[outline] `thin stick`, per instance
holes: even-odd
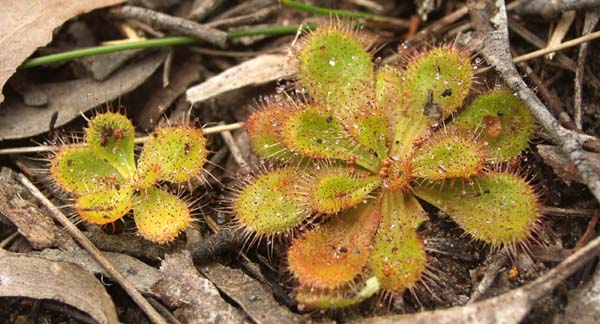
[[[42,146],[22,147],[10,148],[4,149],[0,149],[0,155],[22,154],[35,153],[55,151],[57,148],[57,146],[47,145],[40,145]],[[224,132],[239,129],[244,126],[244,122],[232,123],[234,124],[219,125],[212,127],[208,127],[203,129],[203,133],[206,135]],[[146,142],[149,138],[149,136],[145,136],[134,139],[136,144],[142,144]],[[83,146],[88,145],[84,143],[74,144]]]
[[[134,6],[126,6],[114,9],[112,13],[121,18],[138,20],[148,24],[157,29],[168,29],[184,35],[193,37],[223,48],[226,46],[227,38],[227,33],[223,31],[208,27],[193,21],[179,17],[175,17],[162,13],[148,9]]]
[[[542,56],[546,54],[558,51],[578,45],[595,39],[600,37],[600,31],[598,31],[593,33],[573,39],[569,41],[565,42],[553,47],[549,47],[516,57],[513,60],[514,63],[518,63]]]
[[[57,207],[32,183],[22,174],[17,174],[16,177],[19,182],[28,189],[30,193],[44,205],[51,213],[58,222],[64,226],[71,235],[107,272],[128,294],[133,300],[142,310],[148,317],[151,322],[161,324],[167,324],[166,320],[161,316],[124,276],[114,267],[110,261],[67,217],[61,210]]]

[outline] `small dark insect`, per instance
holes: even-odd
[[[329,116],[328,118],[327,116],[326,122],[331,123],[333,120],[333,116]]]
[[[109,140],[114,134],[115,129],[108,127],[103,127],[100,133],[100,143],[103,147],[107,145]]]
[[[424,107],[423,114],[435,120],[437,120],[441,119],[442,115],[442,110],[441,106],[437,103],[433,102],[433,91],[429,90],[428,95],[428,101],[425,105]]]
[[[184,148],[184,150],[185,154],[189,154],[191,151],[191,144],[189,143],[185,143]]]
[[[450,88],[448,88],[444,90],[441,94],[442,97],[447,97],[452,95],[452,89]]]

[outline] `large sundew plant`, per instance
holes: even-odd
[[[364,34],[345,27],[328,25],[306,35],[293,55],[298,65],[297,91],[304,94],[302,99],[272,99],[248,117],[247,126],[253,148],[257,155],[277,166],[242,183],[230,203],[237,225],[251,238],[269,238],[291,233],[295,234],[287,253],[288,267],[298,284],[295,295],[298,302],[309,307],[327,309],[344,307],[361,302],[377,291],[400,292],[411,290],[429,275],[426,251],[417,229],[428,218],[419,201],[424,200],[445,212],[469,235],[494,247],[515,250],[530,239],[539,225],[538,197],[534,189],[524,178],[500,165],[521,153],[534,133],[535,123],[525,106],[507,89],[497,88],[475,97],[468,106],[463,108],[464,101],[471,92],[474,73],[469,52],[450,46],[435,47],[412,56],[403,67],[375,66],[370,51],[372,41]]]
[[[191,223],[191,212],[187,203],[161,186],[164,182],[173,183],[186,183],[201,172],[207,156],[206,141],[202,130],[189,126],[166,127],[155,130],[146,142],[136,163],[134,153],[134,127],[127,117],[119,113],[107,112],[98,114],[90,121],[85,133],[85,145],[78,143],[61,147],[51,159],[50,173],[53,180],[59,190],[68,194],[74,199],[73,208],[79,217],[89,223],[101,225],[112,223],[126,215],[133,209],[134,219],[140,235],[149,240],[158,243],[166,243],[175,239]]]

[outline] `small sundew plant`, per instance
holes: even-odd
[[[514,252],[531,238],[539,226],[539,205],[535,189],[519,175],[501,166],[525,149],[534,132],[535,123],[525,106],[506,89],[495,89],[479,95],[465,108],[462,104],[471,91],[474,74],[469,52],[450,46],[437,47],[412,56],[402,68],[387,66],[375,67],[370,53],[371,43],[368,37],[349,28],[329,25],[307,35],[293,55],[298,65],[298,92],[303,93],[303,99],[272,99],[248,117],[247,126],[253,148],[257,155],[278,165],[244,182],[231,200],[231,208],[237,225],[253,240],[295,233],[287,254],[288,268],[298,284],[295,295],[300,304],[311,308],[334,309],[359,303],[379,291],[400,293],[414,288],[431,276],[424,244],[417,231],[420,224],[428,218],[419,201],[426,201],[448,214],[467,234],[496,248],[506,248]],[[320,226],[311,226],[318,219]]]
[[[96,115],[90,122],[85,132],[85,141],[87,145],[76,144],[64,146],[53,155],[50,165],[50,173],[57,187],[74,198],[74,209],[80,218],[89,223],[101,225],[112,223],[126,215],[133,209],[134,218],[138,231],[144,238],[157,243],[166,243],[175,239],[181,231],[187,228],[191,220],[191,211],[187,204],[177,196],[161,189],[161,182],[186,183],[201,172],[207,157],[206,140],[201,130],[190,126],[182,126],[161,128],[152,133],[143,148],[136,165],[134,154],[134,127],[127,117],[119,113],[107,112]]]

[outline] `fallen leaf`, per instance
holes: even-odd
[[[79,1],[57,0],[4,0],[0,12],[0,46],[1,50],[0,55],[0,89],[4,87],[5,83],[21,64],[26,59],[39,47],[47,44],[51,41],[53,31],[66,21],[78,15],[100,8],[115,5],[126,0],[93,0]],[[0,92],[0,103],[4,101],[4,96]]]
[[[242,270],[228,267],[218,263],[213,263],[199,268],[204,275],[228,296],[241,306],[244,311],[251,317],[254,322],[259,324],[276,323],[303,323],[305,321],[285,307],[280,305],[278,301],[274,298],[272,292],[259,282],[245,274]]]
[[[0,248],[0,297],[25,297],[37,299],[52,299],[74,307],[88,314],[99,323],[119,323],[114,305],[110,297],[100,282],[90,273],[84,270],[80,266],[66,262],[49,260],[41,257],[4,252]]]
[[[151,289],[160,279],[159,271],[156,269],[137,259],[125,254],[118,253],[104,252],[104,255],[110,260],[117,270],[125,276],[125,278],[133,284],[137,290],[146,295],[156,295]],[[91,273],[102,274],[110,279],[110,274],[96,262],[90,254],[86,250],[68,251],[62,251],[54,249],[46,249],[39,254],[49,259],[68,262],[76,264],[82,267]]]
[[[189,88],[186,93],[187,102],[194,104],[219,95],[229,91],[252,85],[258,85],[280,79],[294,74],[294,68],[288,63],[289,59],[286,55],[261,55],[232,67],[196,86]]]
[[[82,113],[101,104],[114,99],[134,89],[146,80],[158,68],[165,58],[165,53],[161,52],[137,61],[118,71],[109,78],[102,81],[97,81],[92,78],[81,79],[57,83],[39,85],[39,89],[48,95],[50,99],[48,106],[41,108],[30,107],[15,98],[10,98],[0,106],[0,140],[25,138],[40,134],[48,131],[50,119],[54,112],[58,110],[58,117],[55,124],[56,128],[63,125],[77,117]]]
[[[231,305],[223,300],[215,286],[208,280],[200,275],[194,266],[189,252],[184,252],[167,255],[162,263],[160,268],[161,280],[155,287],[161,298],[168,306],[178,308],[174,313],[179,320],[186,323],[244,323],[244,316],[236,309]]]
[[[18,182],[14,178],[14,171],[8,168],[2,167],[0,174],[0,213],[6,216],[17,227],[20,234],[24,236],[35,249],[41,249],[56,246],[63,250],[74,250],[79,248],[74,241],[61,229],[54,224],[52,217],[43,212],[33,200],[28,191]]]

